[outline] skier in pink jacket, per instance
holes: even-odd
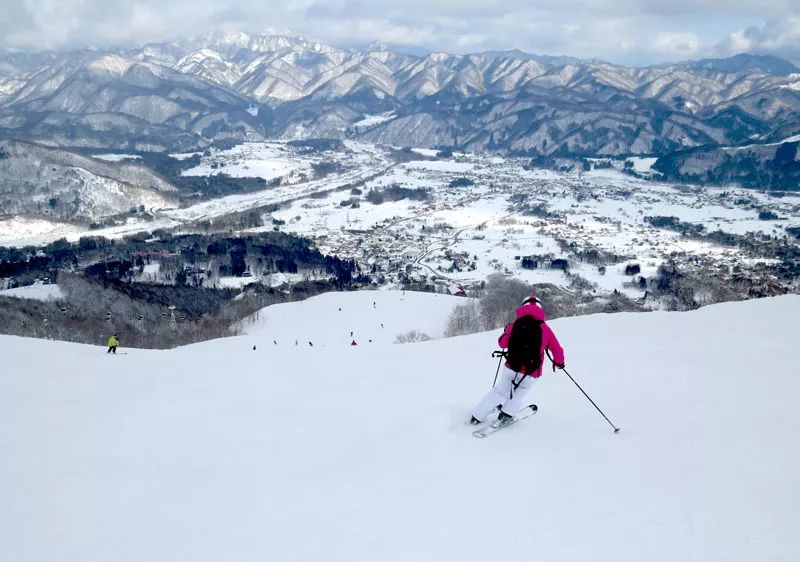
[[[498,420],[499,424],[508,423],[525,405],[525,396],[535,380],[541,376],[546,350],[552,354],[553,370],[565,367],[564,352],[554,333],[545,322],[547,316],[539,300],[534,294],[524,299],[521,307],[516,310],[516,319],[506,327],[498,342],[500,348],[507,349],[505,365],[495,385],[474,408],[470,422],[474,425],[483,422],[494,409],[500,408]]]

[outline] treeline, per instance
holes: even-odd
[[[540,298],[550,319],[567,316],[604,312],[636,311],[643,309],[623,295],[617,292],[606,298],[599,298],[589,295],[583,297],[572,294],[551,284],[529,284],[519,280],[496,274],[489,277],[481,289],[473,292],[476,297],[455,308],[449,317],[445,335],[449,337],[502,328],[515,319],[515,311],[527,296],[534,294]]]
[[[384,188],[373,188],[368,191],[364,197],[366,201],[376,205],[382,204],[386,201],[399,201],[404,199],[408,199],[418,201],[425,201],[430,200],[431,196],[430,190],[426,188],[406,188],[396,184],[392,184]]]
[[[241,237],[196,234],[174,235],[164,230],[118,240],[86,236],[73,244],[63,239],[41,247],[0,248],[0,278],[11,278],[12,286],[26,285],[42,279],[57,284],[65,297],[56,301],[41,301],[0,296],[1,333],[100,344],[113,332],[119,333],[124,346],[157,348],[170,347],[234,334],[243,320],[265,306],[333,290],[346,290],[369,282],[355,261],[324,255],[314,248],[310,240],[281,232],[267,232]],[[314,280],[295,282],[279,291],[258,282],[258,276],[276,273],[294,274],[307,271]],[[253,282],[243,289],[217,288],[212,280],[221,275],[252,277]],[[146,265],[158,262],[159,283],[139,282]]]
[[[262,285],[251,285],[243,292],[231,289],[191,289],[187,287],[152,285],[90,279],[62,271],[57,281],[64,298],[57,301],[43,301],[10,297],[0,297],[3,321],[0,325],[0,333],[101,345],[115,332],[120,338],[122,347],[166,348],[238,334],[244,321],[265,306],[300,299],[331,290],[332,284],[325,281],[304,282],[294,285],[291,291],[277,291]]]
[[[767,297],[785,294],[790,290],[778,281],[775,268],[766,264],[749,270],[745,272],[741,266],[735,266],[729,271],[727,267],[708,263],[680,264],[673,259],[659,266],[656,275],[646,280],[646,290],[668,310],[689,310],[710,304],[722,302]]]
[[[175,271],[175,282],[186,285],[190,280],[186,269],[194,273],[200,268],[208,279],[209,274],[225,276],[260,275],[274,273],[297,273],[302,270],[315,271],[318,278],[328,276],[336,288],[343,289],[369,281],[361,274],[358,264],[353,260],[344,260],[320,253],[309,239],[274,231],[239,237],[205,234],[174,235],[166,231],[158,231],[117,240],[100,237],[83,237],[74,244],[62,239],[41,247],[28,246],[20,248],[0,247],[0,278],[12,278],[14,285],[26,285],[44,277],[55,278],[60,270],[82,271],[86,276],[103,280],[130,280],[154,259]]]

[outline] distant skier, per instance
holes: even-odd
[[[119,342],[118,336],[115,334],[109,338],[107,343],[108,347],[107,353],[111,353],[116,354],[116,352]]]
[[[356,341],[354,340],[353,339],[350,345],[352,346],[356,346],[358,345]]]
[[[505,365],[496,384],[474,408],[470,422],[474,425],[481,423],[496,408],[500,408],[498,420],[500,424],[508,423],[525,405],[525,396],[535,379],[541,377],[545,351],[549,350],[553,356],[553,371],[557,368],[563,369],[565,365],[563,349],[549,326],[545,323],[546,315],[539,299],[532,295],[524,299],[522,306],[516,310],[516,319],[506,327],[498,342],[500,347],[507,350]]]

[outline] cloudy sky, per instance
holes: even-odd
[[[288,31],[341,46],[363,46],[375,39],[410,52],[441,51],[461,53],[516,48],[539,54],[563,54],[586,58],[596,57],[624,64],[646,64],[711,56],[725,56],[741,52],[778,55],[800,64],[800,0],[585,0],[283,0],[0,0],[0,47],[29,49],[138,44],[193,36],[210,31]]]

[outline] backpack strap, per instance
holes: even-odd
[[[519,387],[527,375],[523,373],[515,372],[515,375],[512,381],[512,387],[510,393],[509,399],[513,399],[514,391],[516,391]],[[522,375],[518,383],[516,380],[518,374]]]

